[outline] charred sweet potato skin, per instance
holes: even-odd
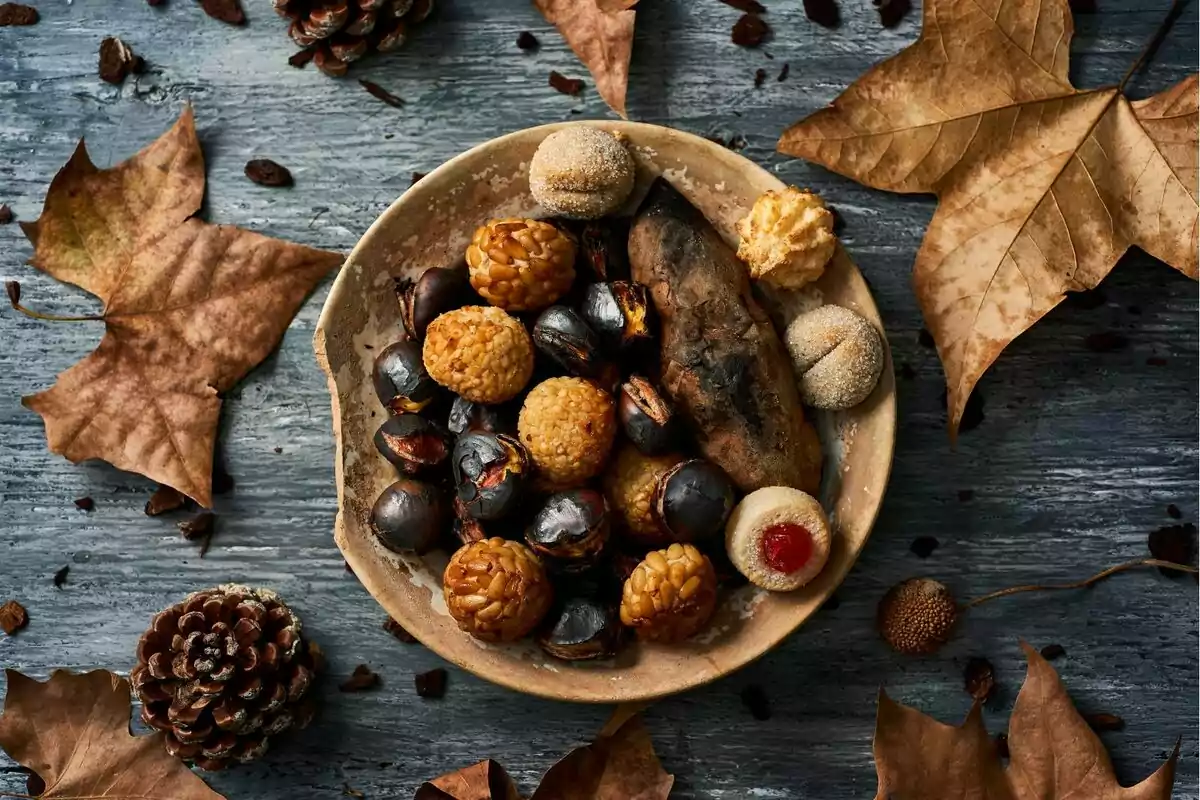
[[[752,296],[746,268],[703,215],[661,177],[654,184],[634,219],[629,236],[629,256],[634,279],[648,287],[662,326],[661,360],[663,388],[683,414],[706,457],[723,468],[743,492],[774,485],[790,486],[815,495],[819,489],[822,459],[819,437],[803,412],[789,359],[767,315]]]

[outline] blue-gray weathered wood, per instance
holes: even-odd
[[[1197,590],[1192,579],[1172,581],[1153,571],[1123,575],[1086,592],[1010,598],[970,613],[953,643],[935,657],[911,659],[891,654],[872,632],[875,603],[892,583],[920,573],[938,577],[966,597],[1016,583],[1071,579],[1146,553],[1146,534],[1168,521],[1168,503],[1197,518],[1197,286],[1141,253],[1126,257],[1103,287],[1107,302],[1089,311],[1066,304],[1011,346],[981,383],[987,419],[952,450],[945,436],[941,372],[935,353],[917,343],[921,320],[908,275],[934,201],[879,193],[772,151],[784,126],[828,102],[863,70],[916,38],[919,11],[893,31],[882,31],[868,0],[841,0],[843,26],[830,33],[806,21],[799,0],[769,2],[774,41],[755,51],[728,41],[737,12],[713,0],[642,0],[628,103],[632,117],[704,134],[746,137],[745,154],[793,183],[819,189],[846,217],[846,246],[874,287],[898,365],[913,375],[898,381],[901,424],[893,476],[883,514],[865,554],[828,609],[766,658],[716,685],[655,704],[646,718],[681,798],[864,799],[875,792],[870,745],[877,688],[954,723],[969,708],[960,673],[968,656],[986,655],[1004,687],[986,716],[994,731],[1002,729],[1024,672],[1017,640],[1067,648],[1057,667],[1083,710],[1120,713],[1127,728],[1102,736],[1127,783],[1150,773],[1182,736],[1177,798],[1197,798]],[[344,567],[330,537],[335,506],[329,402],[309,345],[326,286],[300,311],[280,350],[229,396],[223,437],[236,491],[217,500],[221,529],[205,560],[177,535],[173,519],[143,516],[150,483],[99,464],[76,467],[46,451],[40,419],[20,406],[19,396],[45,387],[100,340],[99,326],[46,324],[0,313],[0,599],[20,598],[32,624],[15,638],[0,637],[0,664],[44,678],[53,667],[129,669],[137,636],[154,612],[198,588],[232,580],[274,586],[293,602],[329,655],[335,677],[366,661],[382,674],[385,685],[374,694],[342,695],[328,682],[322,720],[259,765],[210,778],[232,800],[335,798],[348,786],[371,798],[408,797],[420,780],[488,756],[500,758],[528,790],[554,758],[595,733],[607,711],[536,700],[496,688],[453,668],[446,699],[424,702],[413,693],[412,674],[440,664],[432,652],[400,644],[380,629],[384,614]],[[133,0],[34,0],[43,17],[36,27],[0,29],[0,197],[25,221],[36,218],[50,178],[84,135],[101,166],[124,159],[168,127],[186,102],[193,103],[209,166],[208,217],[312,245],[346,251],[411,179],[472,144],[526,125],[608,113],[593,91],[571,100],[545,85],[549,70],[587,77],[560,39],[524,0],[447,0],[405,50],[359,71],[407,100],[403,110],[382,105],[356,85],[285,65],[292,48],[266,0],[247,0],[250,25],[234,29],[208,19],[188,0],[153,8]],[[1100,14],[1078,17],[1072,74],[1082,87],[1114,83],[1164,16],[1170,0],[1099,0]],[[22,280],[29,304],[68,313],[94,310],[94,300],[22,266],[31,249],[14,225],[0,228],[0,275]],[[1193,3],[1131,93],[1142,97],[1180,80],[1197,66],[1197,12]],[[149,72],[115,88],[96,78],[97,47],[105,35],[119,35],[149,61]],[[272,157],[292,168],[294,190],[260,189],[240,174],[250,157]],[[770,722],[754,722],[737,695],[750,682],[765,686],[775,709]],[[1083,346],[1087,334],[1111,330],[1129,336],[1129,349],[1100,355]],[[925,562],[908,552],[911,539],[926,533],[942,544]],[[0,791],[22,791],[23,781],[0,755]],[[513,44],[522,29],[538,34],[541,51],[523,54]],[[97,502],[93,514],[76,511],[71,500],[88,494]],[[60,591],[50,577],[68,563],[72,573]],[[770,78],[755,90],[753,74],[761,65]],[[784,61],[792,65],[785,83],[774,79]]]

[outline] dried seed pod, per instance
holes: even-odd
[[[641,453],[650,456],[660,455],[670,452],[677,439],[677,426],[673,408],[661,395],[649,381],[634,374],[622,385],[618,402],[618,414],[626,436]]]
[[[537,642],[547,653],[562,660],[575,661],[607,658],[615,655],[620,645],[623,631],[616,608],[597,599],[584,596],[569,597],[550,613],[537,637]]]
[[[661,527],[677,542],[705,541],[720,536],[735,504],[735,489],[727,474],[714,464],[703,459],[693,459],[676,465],[660,477],[655,489],[652,510]]]
[[[534,327],[532,336],[535,346],[572,374],[582,377],[596,377],[603,367],[598,338],[579,314],[565,306],[552,306],[540,314]]]
[[[423,363],[421,345],[410,341],[401,341],[390,345],[382,350],[376,358],[373,367],[373,382],[376,393],[382,404],[393,413],[415,413],[420,411],[434,399],[438,387],[428,374]]]
[[[414,551],[418,554],[422,554],[435,547],[442,532],[449,523],[449,507],[443,494],[434,485],[414,480],[402,479],[392,484],[381,493],[373,507],[370,520],[371,528],[386,548],[397,552]]]
[[[525,487],[531,468],[530,454],[516,438],[507,435],[475,432],[460,436],[455,444],[451,461],[458,497],[469,515],[480,520],[493,520],[504,516],[515,508]]]
[[[614,281],[609,283],[597,283],[588,287],[581,310],[583,318],[599,336],[605,345],[614,350],[625,350],[653,341],[654,318],[645,286],[630,281]]]
[[[401,281],[396,288],[401,308],[402,323],[409,337],[415,341],[421,341],[430,322],[442,313],[459,307],[464,304],[469,296],[468,272],[465,262],[453,268],[428,268],[417,279]]]
[[[449,415],[448,422],[448,430],[456,436],[475,431],[481,431],[495,433],[499,432],[503,426],[500,415],[494,407],[470,401],[460,396],[455,396]]]
[[[530,547],[547,561],[550,566],[565,572],[578,572],[588,569],[597,562],[609,539],[610,526],[607,505],[602,494],[591,489],[578,489],[552,495],[526,531],[525,538]]]
[[[880,602],[877,613],[877,627],[883,639],[892,649],[904,654],[919,654],[935,652],[949,639],[958,615],[958,606],[949,589],[938,581],[926,578],[911,578],[891,588]]]
[[[438,424],[416,414],[404,414],[387,418],[374,435],[374,444],[382,455],[405,474],[414,475],[440,464],[448,457],[452,444],[449,434]]]

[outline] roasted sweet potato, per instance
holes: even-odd
[[[629,238],[629,253],[633,279],[648,286],[662,326],[661,360],[663,388],[686,418],[706,457],[722,467],[744,492],[772,485],[790,486],[816,495],[819,488],[822,458],[819,438],[803,412],[789,358],[765,311],[753,300],[746,268],[700,211],[662,178],[657,179],[633,221]]]

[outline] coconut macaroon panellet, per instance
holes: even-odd
[[[840,410],[850,408],[864,401],[874,389],[882,372],[885,358],[882,337],[873,325],[855,311],[834,305],[825,305],[797,317],[787,328],[785,339],[795,369],[802,401],[807,405],[824,410]]]
[[[807,493],[789,487],[773,486],[752,491],[735,508],[726,526],[726,549],[732,564],[750,581],[756,585],[772,591],[791,591],[807,584],[820,573],[828,560],[831,544],[831,535],[827,518],[818,501]]]
[[[539,204],[554,214],[579,219],[595,219],[613,212],[624,203],[633,189],[636,171],[634,162],[625,145],[614,135],[601,129],[585,125],[575,125],[552,133],[543,140],[530,161],[529,180],[532,195]]]
[[[779,191],[769,190],[756,200],[750,212],[736,224],[740,240],[737,256],[749,265],[752,277],[780,288],[797,289],[821,277],[827,264],[836,250],[837,239],[833,232],[833,216],[818,195],[791,186]]]

